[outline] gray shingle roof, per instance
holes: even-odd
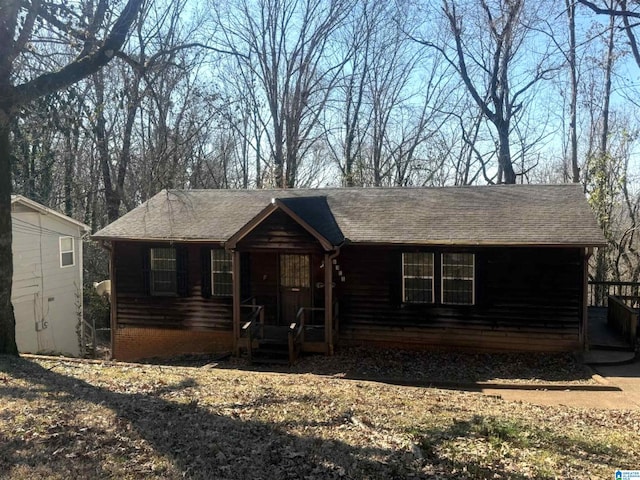
[[[606,243],[579,184],[560,185],[514,185],[419,188],[358,188],[263,190],[165,190],[95,234],[96,239],[128,239],[224,242],[266,207],[273,198],[278,198],[335,244],[343,236],[350,243],[369,243],[463,245],[515,245],[596,246]],[[326,212],[316,208],[322,201],[318,197],[325,197],[335,223],[334,227]],[[283,199],[303,199],[310,197],[317,200],[293,201]]]
[[[345,239],[344,235],[337,223],[325,196],[310,196],[308,197],[294,197],[282,198],[281,202],[333,245],[340,245]]]

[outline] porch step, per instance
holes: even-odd
[[[252,363],[261,364],[279,364],[288,365],[290,361],[289,358],[288,344],[278,339],[262,339],[259,343],[257,348],[252,351]]]
[[[255,352],[252,357],[252,364],[275,365],[289,365],[289,361],[288,356],[285,358],[266,356],[262,356]]]
[[[288,351],[284,352],[280,350],[266,349],[255,349],[252,354],[252,363],[267,364],[282,364],[289,365],[289,358]]]
[[[288,349],[288,340],[276,339],[270,338],[267,338],[259,340],[259,344],[260,348],[274,348],[286,350]]]

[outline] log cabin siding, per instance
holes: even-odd
[[[364,344],[418,348],[465,348],[475,350],[578,350],[582,307],[583,254],[580,249],[540,248],[490,248],[468,249],[348,245],[343,247],[335,265],[342,273],[344,281],[335,274],[334,298],[340,303],[340,328],[338,343],[344,345]],[[188,271],[185,296],[151,296],[146,293],[142,262],[152,244],[120,241],[113,244],[114,254],[116,326],[120,328],[140,327],[230,333],[232,329],[232,297],[202,296],[203,249],[220,248],[215,244],[175,244],[186,249]],[[266,307],[267,323],[278,323],[278,250],[258,249],[241,255],[248,267],[242,269],[244,289],[243,298],[250,295]],[[475,253],[475,304],[457,306],[440,304],[440,253],[465,251]],[[402,251],[428,251],[434,253],[435,275],[434,284],[436,303],[428,305],[402,303]],[[316,304],[321,305],[322,257],[316,253],[312,255],[312,286]],[[304,242],[308,250],[314,250],[307,237]]]
[[[580,249],[528,248],[489,248],[477,249],[376,247],[351,245],[343,248],[339,257],[346,280],[336,286],[336,295],[340,302],[340,339],[343,344],[378,344],[423,347],[445,347],[450,346],[483,350],[568,350],[580,348],[579,335],[582,312],[582,254]],[[475,305],[441,305],[440,300],[440,253],[465,251],[475,253]],[[401,296],[402,275],[401,271],[402,253],[409,251],[434,251],[436,261],[434,285],[436,302],[432,304],[403,304]]]
[[[280,210],[276,210],[264,220],[254,229],[241,240],[238,243],[237,248],[242,251],[251,251],[269,249],[279,249],[291,251],[308,252],[319,252],[321,248],[318,240],[287,214]]]
[[[160,244],[147,244],[139,242],[113,242],[114,253],[116,296],[114,304],[117,310],[115,318],[117,326],[136,326],[191,329],[202,330],[232,330],[232,297],[211,296],[207,298],[202,293],[202,266],[203,258],[202,249],[220,248],[216,245],[198,244],[174,244],[174,246],[186,248],[187,264],[186,269],[187,276],[184,295],[178,296],[150,296],[145,287],[145,271],[143,267],[143,259],[148,257],[149,248]]]

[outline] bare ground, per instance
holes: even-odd
[[[640,411],[588,410],[565,407],[541,407],[465,392],[398,386],[343,378],[302,372],[296,375],[234,368],[232,362],[200,367],[108,364],[0,357],[0,478],[25,479],[114,478],[275,479],[492,478],[503,479],[548,478],[612,478],[615,468],[637,469],[640,446]],[[535,377],[554,377],[528,365]]]

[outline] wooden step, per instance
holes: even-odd
[[[281,348],[287,350],[288,348],[288,340],[274,339],[265,338],[258,341],[260,348],[264,347],[273,348]]]
[[[257,349],[252,352],[252,363],[269,364],[290,364],[289,358],[288,351],[265,349]]]
[[[267,338],[259,340],[257,347],[252,350],[251,355],[251,362],[254,364],[269,364],[288,365],[290,364],[288,342],[284,341],[280,339]]]
[[[254,354],[252,358],[252,364],[277,365],[289,365],[289,360],[287,355],[287,358],[282,358],[264,357]]]

